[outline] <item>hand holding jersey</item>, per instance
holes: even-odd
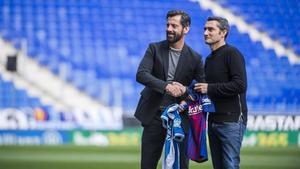
[[[203,93],[201,94],[206,94],[207,93],[208,85],[207,83],[196,83],[194,89],[195,90],[198,92]]]

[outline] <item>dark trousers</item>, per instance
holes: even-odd
[[[154,118],[150,124],[144,127],[142,135],[141,159],[141,169],[156,169],[157,167],[158,162],[161,156],[163,148],[166,135],[166,130],[167,129],[163,128],[159,113],[158,114],[158,115],[154,117]],[[187,139],[183,139],[185,140],[180,144],[180,163],[181,169],[188,169],[189,161],[187,155]],[[186,137],[184,138],[187,138],[187,134]]]

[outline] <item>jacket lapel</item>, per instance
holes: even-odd
[[[177,81],[180,76],[181,78],[181,74],[182,74],[185,63],[183,62],[186,60],[185,56],[186,50],[186,46],[185,44],[183,48],[179,59],[178,62],[175,73],[174,80]]]
[[[169,58],[169,48],[168,43],[166,40],[163,46],[162,54],[163,64],[164,76],[164,80],[166,80],[168,75]]]

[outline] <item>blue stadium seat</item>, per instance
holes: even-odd
[[[1,76],[0,77],[0,109],[11,108],[21,108],[19,109],[26,108],[30,108],[46,106],[46,105],[41,104],[40,100],[38,98],[34,98],[28,95],[26,91],[22,89],[17,89],[11,81],[9,81],[3,80]]]

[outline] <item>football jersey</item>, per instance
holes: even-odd
[[[204,162],[208,160],[207,146],[206,137],[206,132],[207,128],[206,124],[207,120],[207,113],[210,112],[215,112],[215,110],[214,106],[211,101],[206,94],[201,94],[195,91],[194,90],[194,85],[198,82],[194,81],[193,81],[187,90],[190,99],[186,100],[186,105],[182,107],[188,108],[189,123],[190,125],[188,135],[188,155],[189,159],[190,159],[197,162]]]
[[[179,105],[177,104],[173,104],[169,106],[168,106],[162,114],[161,117],[163,125],[163,127],[167,129],[167,133],[165,141],[163,158],[162,163],[162,169],[180,169],[180,155],[179,142],[182,142],[185,136],[184,137],[184,132],[182,127],[181,126],[181,118],[179,114]]]

